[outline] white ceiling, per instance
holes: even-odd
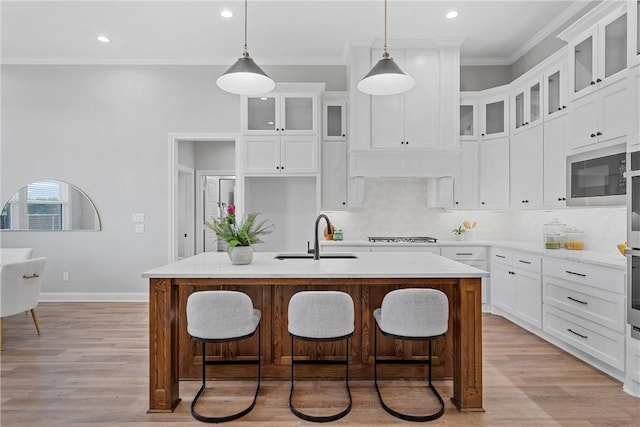
[[[166,63],[229,64],[242,53],[244,2],[240,0],[180,1],[52,1],[1,0],[1,58],[4,63]],[[586,0],[530,0],[472,1],[388,0],[388,34],[390,51],[405,40],[431,40],[441,37],[464,37],[460,59],[467,64],[510,64],[529,48],[556,29],[559,25],[589,4]],[[335,0],[249,0],[249,29],[248,50],[259,64],[343,64],[346,40],[366,41],[381,47],[384,34],[384,3],[380,0],[339,1]],[[452,21],[443,17],[449,9],[457,9],[460,15]],[[219,13],[225,7],[235,12],[232,19],[222,18]],[[103,33],[113,40],[108,44],[100,43],[95,38]]]

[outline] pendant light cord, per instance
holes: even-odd
[[[248,8],[247,3],[248,5],[248,0],[245,0],[244,27],[244,44],[243,57],[249,57],[249,54],[247,50],[247,22]]]
[[[387,45],[387,0],[384,0],[384,41],[383,54],[383,58],[385,58],[389,57]]]

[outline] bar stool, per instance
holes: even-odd
[[[354,305],[351,296],[347,293],[335,291],[302,291],[293,295],[288,306],[288,328],[291,338],[291,384],[289,404],[292,413],[303,420],[315,422],[327,422],[337,420],[347,415],[352,407],[352,400],[349,385],[349,339],[354,333]],[[348,406],[342,411],[333,415],[323,416],[314,416],[306,414],[295,408],[293,404],[294,384],[294,366],[300,364],[313,364],[344,365],[346,370],[345,377],[345,382],[348,398]],[[346,356],[344,360],[295,360],[294,353],[294,339],[316,342],[322,342],[346,340]]]
[[[432,383],[432,340],[444,336],[448,329],[448,319],[449,315],[448,298],[443,292],[433,289],[423,289],[409,288],[395,290],[387,293],[383,299],[381,308],[375,309],[373,313],[376,324],[376,330],[374,334],[374,382],[381,405],[387,412],[395,417],[409,421],[429,421],[434,420],[442,416],[444,412],[444,401]],[[436,412],[426,415],[409,415],[393,409],[385,403],[379,388],[377,370],[378,364],[424,364],[429,365],[428,378],[428,386],[439,402],[439,406]],[[393,339],[429,342],[429,361],[407,359],[378,359],[378,330],[385,336]]]
[[[187,330],[192,340],[202,343],[202,385],[191,403],[191,413],[194,418],[202,422],[217,423],[235,420],[249,413],[255,406],[260,387],[261,367],[260,361],[261,337],[260,327],[261,311],[253,308],[253,304],[249,296],[241,292],[231,291],[200,291],[190,295],[187,300]],[[257,385],[252,403],[246,408],[241,411],[231,415],[211,417],[202,415],[194,409],[206,386],[205,369],[207,365],[231,365],[233,364],[252,364],[258,366]],[[252,337],[255,333],[258,329],[258,339],[257,358],[250,360],[206,360],[206,343],[222,343],[243,340]]]

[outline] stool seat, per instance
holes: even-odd
[[[192,340],[202,343],[202,384],[191,405],[192,416],[199,421],[211,423],[217,423],[235,420],[249,413],[255,405],[259,393],[261,374],[261,360],[260,356],[261,340],[260,324],[261,316],[260,310],[254,309],[250,297],[242,292],[232,291],[200,291],[190,295],[187,300],[187,330]],[[252,364],[257,365],[257,384],[252,403],[246,408],[239,412],[224,416],[206,416],[197,412],[195,408],[199,399],[206,389],[206,365],[227,365],[238,364]],[[242,340],[252,337],[258,330],[258,343],[256,360],[206,360],[206,343],[222,343]]]

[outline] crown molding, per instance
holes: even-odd
[[[465,66],[510,66],[509,58],[503,57],[465,57],[461,56],[460,65]]]
[[[229,67],[233,62],[233,58],[221,59],[187,58],[182,59],[168,58],[149,58],[145,59],[137,58],[133,59],[129,58],[112,58],[108,59],[74,58],[50,57],[46,58],[18,57],[10,57],[0,60],[0,64],[5,65],[199,65],[222,66]],[[261,66],[268,65],[291,65],[296,66],[311,65],[346,65],[344,58],[326,57],[298,59],[283,57],[282,58],[258,59],[257,61]]]

